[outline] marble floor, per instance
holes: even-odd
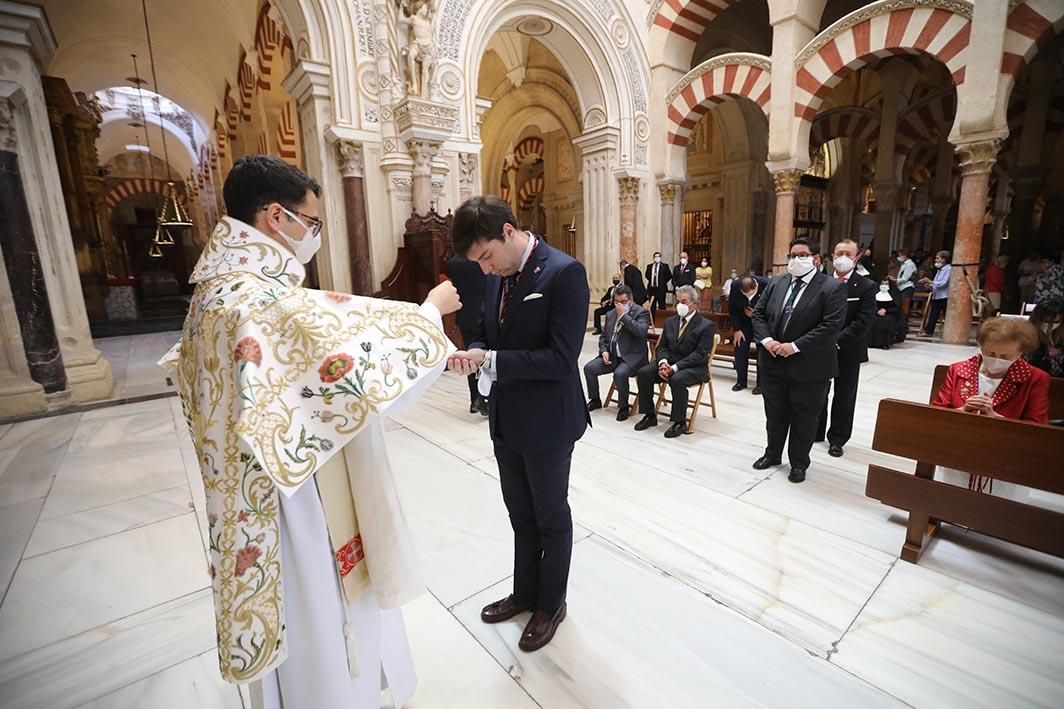
[[[509,592],[512,540],[484,418],[467,414],[465,381],[445,375],[416,409],[386,424],[390,455],[427,578],[427,593],[404,609],[420,682],[412,707],[501,708],[516,707],[989,707],[1064,706],[1064,562],[955,528],[945,528],[917,567],[897,559],[905,531],[900,513],[863,496],[867,464],[886,458],[869,450],[878,400],[887,397],[926,401],[934,364],[959,360],[970,351],[935,343],[907,342],[888,352],[874,351],[862,374],[854,437],[840,460],[816,446],[807,483],[788,484],[785,470],[758,472],[749,467],[764,446],[761,398],[730,391],[735,376],[727,368],[713,368],[719,419],[703,412],[692,435],[664,440],[663,427],[640,434],[613,420],[614,408],[594,413],[594,427],[575,448],[570,495],[576,530],[567,619],[549,647],[531,655],[515,650],[524,618],[489,627],[478,620],[480,606]],[[247,695],[219,678],[204,544],[205,516],[195,457],[176,399],[166,397],[0,427],[0,707],[184,708],[248,707]],[[126,397],[166,382],[148,367],[170,344],[165,335],[103,340]],[[1061,500],[1044,496],[1041,503],[1061,508]],[[593,357],[595,344],[587,337],[584,355]]]

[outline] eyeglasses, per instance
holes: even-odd
[[[324,223],[318,218],[298,212],[294,212],[282,206],[282,210],[290,217],[306,228],[310,228],[314,237],[317,237],[320,233]],[[298,218],[301,217],[310,221],[311,226],[309,227]]]

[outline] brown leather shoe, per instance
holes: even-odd
[[[515,603],[511,594],[505,598],[490,604],[484,607],[481,612],[481,618],[483,622],[491,624],[506,621],[523,612],[531,610],[533,603]]]
[[[533,652],[548,644],[552,639],[557,628],[566,616],[566,605],[564,602],[553,616],[549,616],[546,611],[536,610],[526,626],[519,642],[519,648],[526,652]]]

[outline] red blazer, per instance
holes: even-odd
[[[993,410],[1005,418],[1024,420],[1044,424],[1048,423],[1049,388],[1050,378],[1044,371],[1031,366],[1021,358],[1015,361],[1005,375],[993,397]],[[979,386],[978,372],[983,358],[978,354],[969,359],[949,365],[945,381],[932,403],[936,406],[958,409],[972,396],[978,394]]]

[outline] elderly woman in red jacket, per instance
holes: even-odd
[[[996,317],[983,321],[976,335],[980,353],[968,359],[950,365],[945,381],[934,400],[933,405],[990,417],[1016,419],[1044,424],[1048,423],[1049,375],[1025,362],[1022,355],[1036,348],[1038,341],[1036,329],[1026,320]],[[1029,489],[998,481],[995,488],[992,479],[941,469],[943,480],[963,485],[980,492],[989,492],[1021,501],[1025,500]]]

